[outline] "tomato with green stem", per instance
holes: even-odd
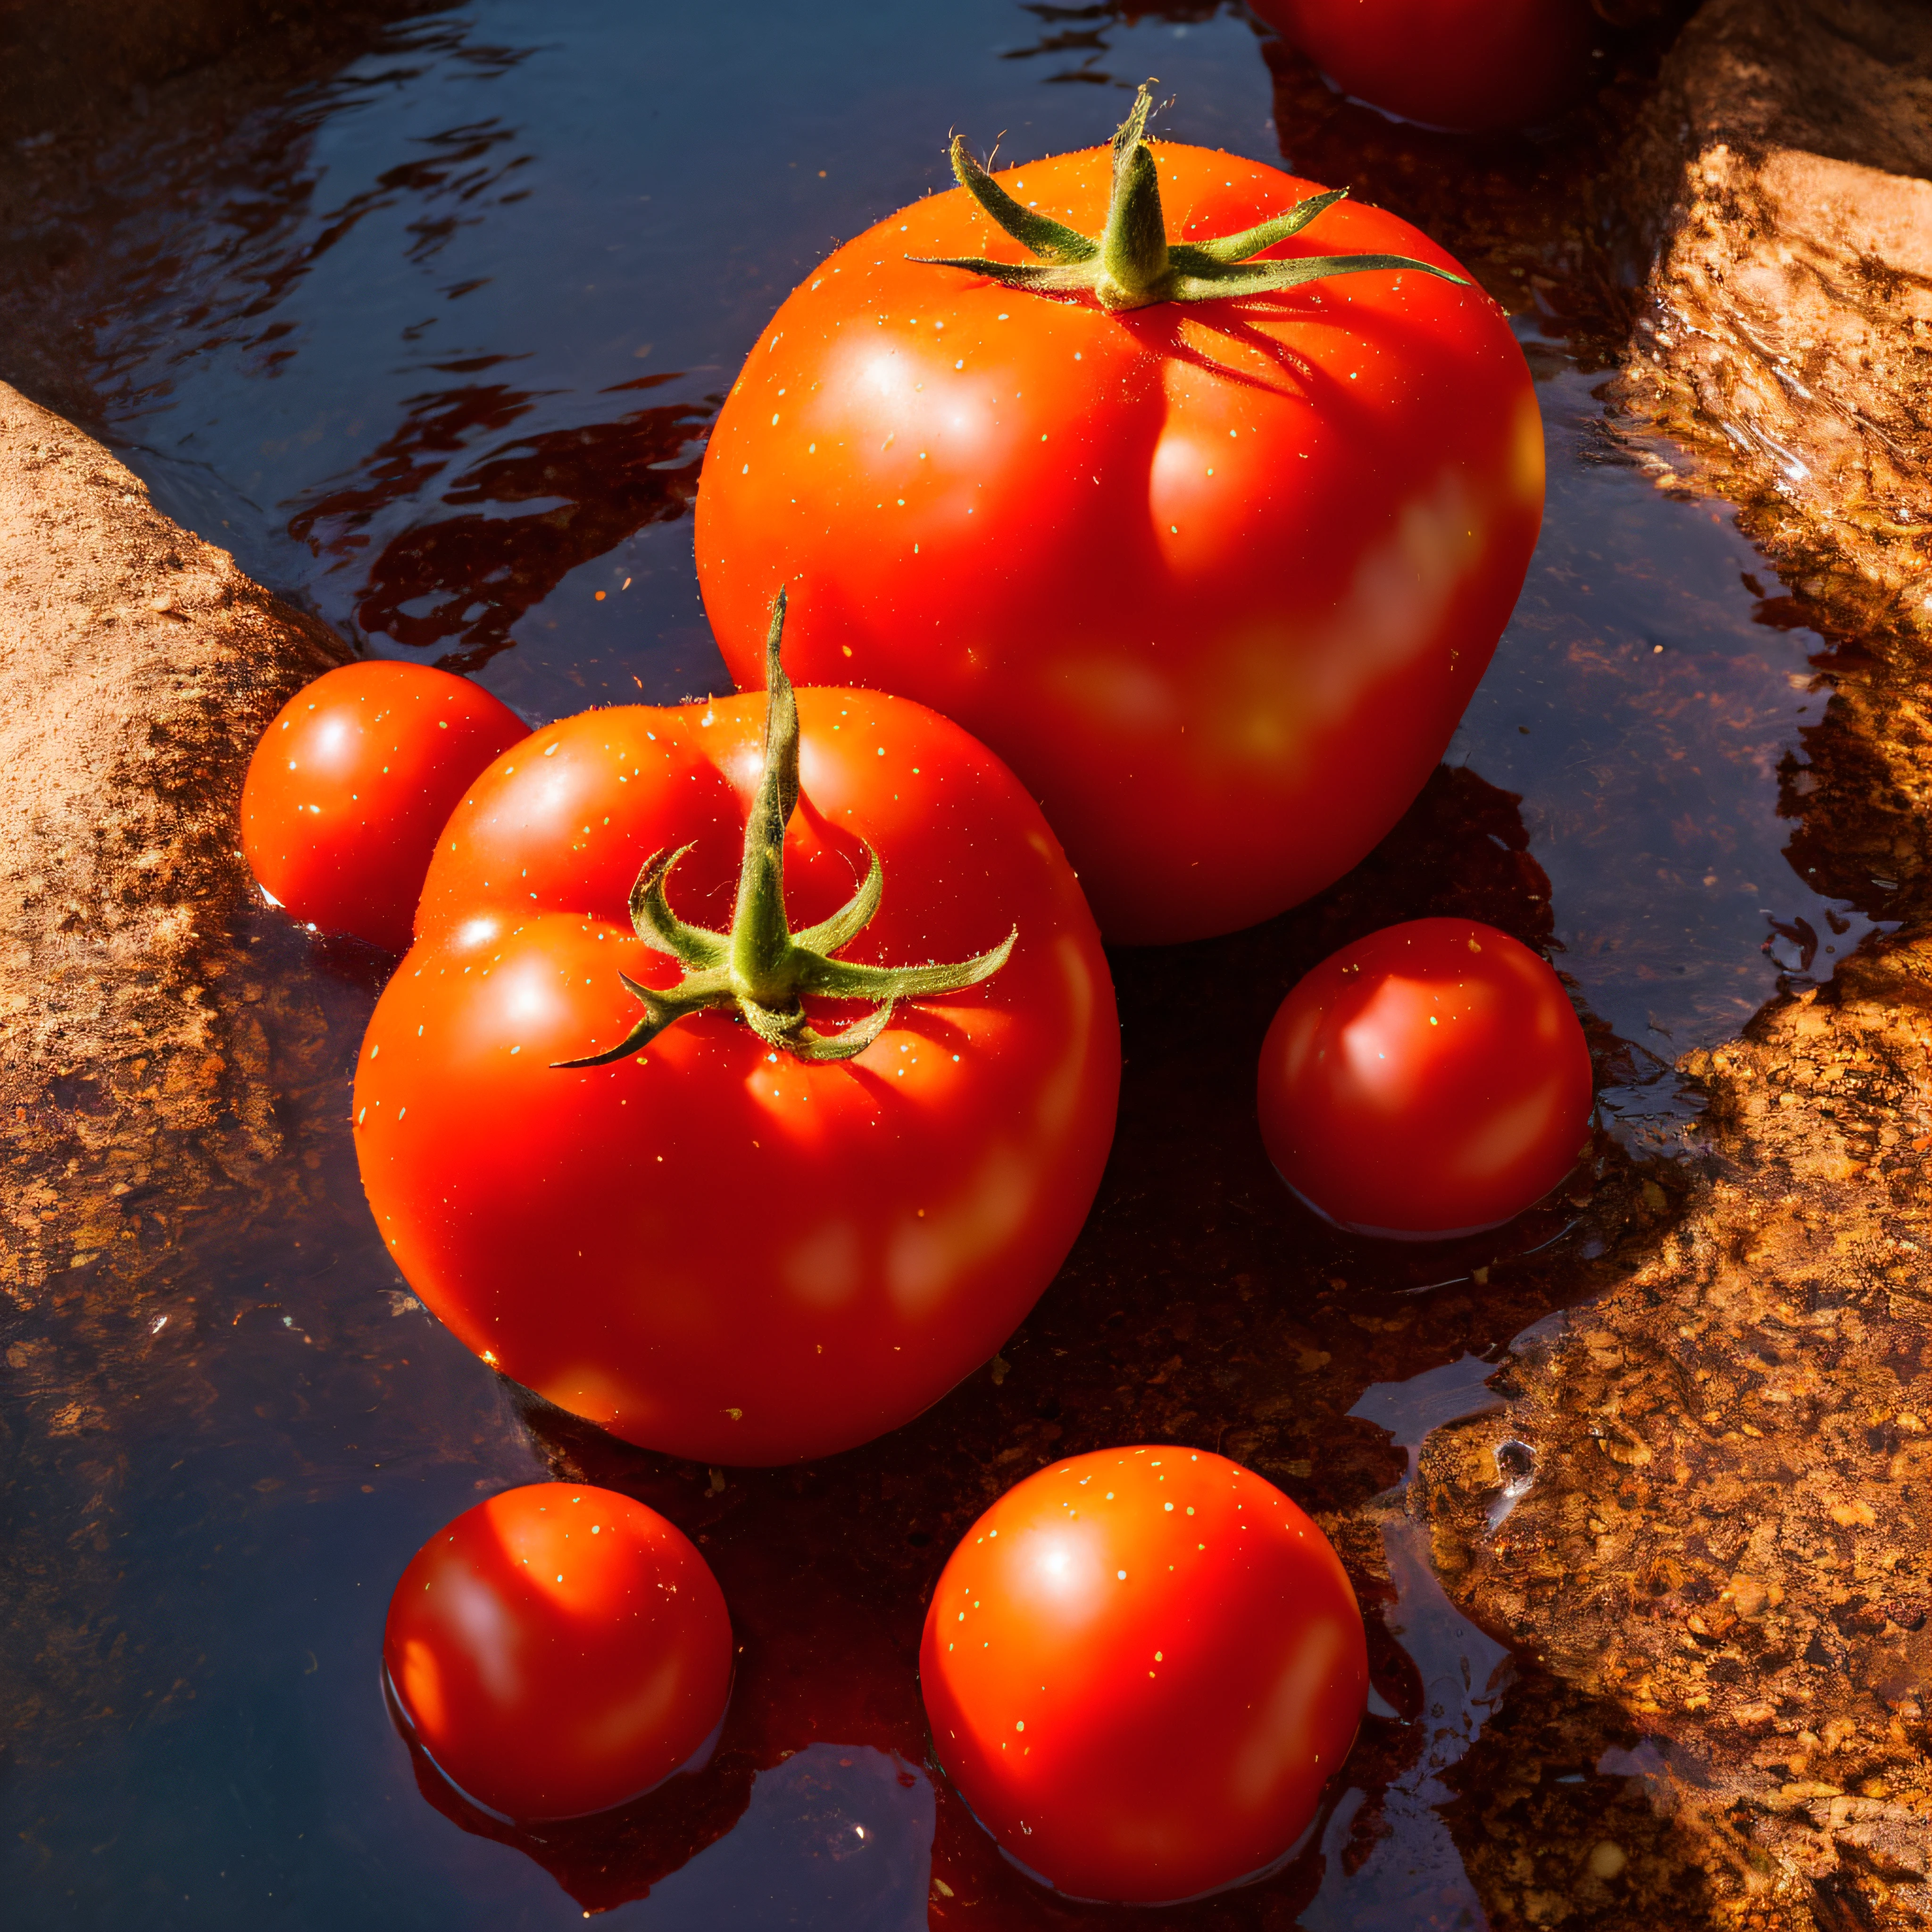
[[[424,1302],[484,1360],[557,1404],[644,1446],[715,1464],[784,1462],[853,1446],[911,1418],[994,1351],[1044,1290],[1087,1215],[1112,1139],[1120,1060],[1112,986],[1092,918],[1053,834],[1010,771],[955,724],[910,700],[856,690],[793,689],[778,658],[782,602],[768,634],[767,694],[681,707],[602,710],[546,727],[484,773],[446,826],[422,896],[418,940],[377,1004],[359,1060],[352,1104],[364,1188],[392,1257]]]
[[[1432,917],[1381,929],[1317,964],[1289,993],[1270,1025],[1262,1051],[1257,1086],[1262,1136],[1277,1171],[1316,1211],[1352,1232],[1402,1239],[1448,1238],[1498,1227],[1532,1204],[1572,1172],[1586,1144],[1593,1103],[1592,1068],[1582,1030],[1562,985],[1546,960],[1496,928],[1468,920]]]
[[[732,1631],[722,1594],[703,1558],[680,1531],[656,1511],[622,1494],[587,1485],[544,1483],[513,1489],[475,1506],[437,1532],[412,1558],[393,1593],[384,1633],[384,1669],[404,1724],[438,1769],[471,1799],[518,1821],[558,1819],[604,1810],[646,1792],[700,1755],[722,1721],[732,1676]]]
[[[975,1815],[1011,1857],[1054,1888],[1076,1898],[1144,1904],[1178,1902],[1262,1874],[1288,1852],[1315,1816],[1324,1787],[1346,1757],[1365,1707],[1368,1679],[1364,1624],[1347,1576],[1322,1532],[1294,1502],[1258,1476],[1216,1454],[1168,1445],[1146,1445],[1078,1455],[1028,1478],[997,1501],[964,1537],[940,1576],[926,1618],[919,1668],[938,1761]]]
[[[707,448],[695,517],[700,586],[728,666],[742,686],[757,682],[765,606],[781,584],[807,590],[789,648],[800,676],[902,692],[952,716],[1004,757],[1043,805],[1110,939],[1166,942],[1232,930],[1280,911],[1340,876],[1390,830],[1436,766],[1514,608],[1540,525],[1544,478],[1541,422],[1528,371],[1502,311],[1430,240],[1396,217],[1234,155],[1145,140],[1145,89],[1113,146],[988,174],[955,141],[957,190],[916,202],[835,252],[784,303],[735,381]]]
[[[498,755],[527,735],[528,727],[505,705],[471,681],[428,666],[376,659],[340,666],[304,687],[272,721],[250,760],[239,812],[244,854],[263,892],[298,920],[328,932],[347,933],[398,953],[410,946],[416,908],[439,831],[473,779]]]

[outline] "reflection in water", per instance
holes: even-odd
[[[818,1742],[757,1775],[745,1816],[726,1840],[700,1854],[656,1889],[636,1924],[653,1932],[705,1932],[728,1926],[739,1932],[796,1928],[797,1932],[911,1932],[926,1925],[937,1802],[927,1774],[898,1756],[866,1748]]]
[[[512,626],[552,594],[572,570],[604,555],[649,525],[680,518],[694,498],[707,409],[674,403],[626,413],[611,422],[541,432],[498,447],[456,476],[440,499],[449,506],[532,505],[521,514],[492,514],[489,509],[415,523],[388,540],[364,574],[355,615],[364,633],[420,649],[452,640],[463,646],[434,660],[445,668],[472,673],[512,642]],[[322,555],[357,561],[386,512],[423,497],[429,484],[476,436],[498,432],[533,406],[530,393],[493,385],[464,387],[409,399],[410,415],[362,465],[363,482],[321,493],[290,521],[290,532]],[[652,389],[680,379],[667,373],[638,378],[605,393]]]
[[[813,1742],[760,1768],[742,1744],[724,1743],[701,1768],[676,1775],[643,1798],[594,1816],[518,1826],[478,1806],[448,1781],[418,1744],[385,1684],[390,1715],[408,1748],[418,1790],[431,1806],[466,1832],[515,1849],[542,1868],[590,1916],[644,1899],[649,1906],[625,1922],[656,1932],[757,1932],[783,1927],[796,1932],[906,1932],[924,1923],[936,1813],[934,1789],[927,1773],[897,1754],[865,1745]]]
[[[1530,845],[1550,874],[1557,963],[1620,1039],[1622,1064],[1598,1083],[1605,1114],[1633,1149],[1682,1152],[1696,1109],[1670,1065],[1688,1050],[1722,1041],[1779,991],[1822,978],[1868,934],[1887,926],[1886,891],[1820,861],[1787,820],[1805,795],[1791,746],[1846,764],[1849,734],[1827,709],[1832,682],[1843,668],[1826,640],[1758,595],[1762,562],[1724,510],[1673,500],[1650,473],[1606,444],[1592,380],[1570,358],[1532,339],[1550,449],[1549,508],[1540,546],[1512,624],[1450,750],[1521,795]]]
[[[1408,1475],[1389,1496],[1382,1530],[1395,1599],[1385,1615],[1388,1633],[1409,1660],[1408,1700],[1396,1714],[1412,1735],[1409,1759],[1376,1801],[1380,1829],[1370,1850],[1351,1867],[1339,1856],[1330,1861],[1322,1888],[1299,1918],[1305,1932],[1349,1932],[1366,1920],[1435,1932],[1480,1932],[1489,1923],[1440,1809],[1452,1794],[1442,1775],[1466,1754],[1515,1672],[1508,1652],[1463,1616],[1449,1601],[1429,1561],[1427,1528],[1408,1516],[1402,1502],[1424,1438],[1435,1427],[1496,1408],[1502,1399],[1487,1385],[1496,1364],[1472,1354],[1400,1381],[1371,1384],[1348,1412],[1384,1427],[1408,1456]],[[1354,1789],[1343,1796],[1328,1834],[1340,1852],[1343,1826],[1370,1800]],[[1563,1320],[1560,1314],[1538,1324],[1510,1345],[1520,1348]]]

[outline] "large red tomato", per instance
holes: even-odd
[[[1004,756],[1042,802],[1110,939],[1166,942],[1241,927],[1295,903],[1348,870],[1395,823],[1437,763],[1513,610],[1540,524],[1544,451],[1532,380],[1502,311],[1420,232],[1383,211],[1345,202],[1300,209],[1301,229],[1245,266],[1166,243],[1159,196],[1193,243],[1266,221],[1318,193],[1314,184],[1226,153],[1135,146],[1106,248],[1082,238],[1109,216],[1108,150],[1066,155],[985,177],[955,144],[964,188],[916,202],[837,250],[784,302],[734,384],[707,448],[695,519],[700,585],[728,665],[742,686],[756,682],[765,609],[782,584],[806,590],[788,650],[800,676],[901,692],[952,716]],[[1420,260],[1270,291],[1262,284],[1305,257],[1359,252]],[[976,194],[1059,259],[1035,262],[983,212]],[[1006,286],[991,273],[908,258],[984,256],[1030,285]],[[1136,267],[1113,241],[1140,219]]]
[[[1053,835],[1012,773],[957,727],[917,704],[872,692],[813,688],[796,693],[796,811],[760,758],[763,694],[705,705],[599,710],[543,729],[483,774],[448,823],[424,887],[416,942],[372,1016],[355,1082],[356,1140],[368,1196],[395,1262],[428,1305],[483,1359],[557,1403],[640,1444],[718,1464],[783,1462],[856,1445],[916,1415],[995,1349],[1042,1292],[1086,1216],[1112,1138],[1120,1058],[1112,986],[1092,919]],[[821,1000],[852,964],[902,968],[898,1004],[862,985],[828,1012]],[[776,888],[782,879],[796,940],[830,956],[785,987]],[[620,1051],[676,1012],[642,1052],[595,1066],[556,1064]]]
[[[921,1642],[920,1680],[938,1759],[976,1816],[1012,1857],[1060,1891],[1079,1898],[1150,1904],[1184,1900],[1262,1872],[1291,1847],[1314,1816],[1322,1788],[1346,1756],[1363,1712],[1368,1681],[1364,1626],[1347,1576],[1322,1532],[1293,1502],[1261,1478],[1215,1454],[1148,1445],[1087,1454],[1039,1472],[1000,1498],[960,1543],[937,1584]]]
[[[412,917],[439,830],[472,780],[495,757],[527,735],[528,727],[498,700],[470,681],[424,665],[368,660],[332,670],[298,692],[271,722],[252,758],[244,782],[240,811],[244,850],[257,882],[296,919],[327,932],[349,933],[399,953],[410,944]]]
[[[1262,1137],[1277,1170],[1317,1211],[1353,1232],[1404,1238],[1446,1238],[1495,1227],[1530,1206],[1572,1170],[1587,1137],[1593,1101],[1592,1064],[1582,1028],[1560,981],[1545,960],[1496,928],[1467,920],[1434,917],[1382,928],[1317,964],[1292,991],[1270,1027],[1259,1061],[1258,1106]]]
[[[702,1557],[675,1526],[639,1502],[604,1489],[548,1482],[506,1491],[463,1514],[424,1544],[404,1571],[392,1599],[384,1637],[384,1664],[403,1716],[429,1756],[470,1798],[520,1821],[560,1818],[602,1810],[640,1796],[683,1766],[706,1743],[722,1720],[732,1674],[732,1631],[722,1592]]]
[[[1304,51],[1342,92],[1390,112],[1428,126],[1461,131],[1497,130],[1546,118],[1582,92],[1588,80],[1592,41],[1600,26],[1587,0],[1250,0],[1256,14]]]

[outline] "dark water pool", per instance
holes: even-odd
[[[601,1910],[652,1932],[1108,1924],[1399,1932],[1486,1923],[1444,1804],[1489,1714],[1526,1669],[1449,1608],[1399,1507],[1408,1449],[1435,1423],[1482,1406],[1501,1350],[1649,1239],[1696,1145],[1696,1104],[1670,1063],[1730,1034],[1781,986],[1821,977],[1884,916],[1885,881],[1828,898],[1791,848],[1790,803],[1829,694],[1824,649],[1725,513],[1668,488],[1668,458],[1610,440],[1585,346],[1556,329],[1532,205],[1542,179],[1575,180],[1588,131],[1479,157],[1502,240],[1474,260],[1514,308],[1543,394],[1552,464],[1549,520],[1519,614],[1436,782],[1379,853],[1313,906],[1226,942],[1116,958],[1129,1058],[1119,1144],[1093,1222],[1060,1280],[995,1363],[892,1442],[802,1471],[711,1472],[643,1456],[517,1398],[429,1321],[388,1266],[363,1210],[346,1130],[346,1073],[383,962],[256,922],[281,991],[268,1016],[290,1154],[279,1209],[208,1235],[176,1213],[180,1267],[138,1304],[90,1282],[10,1332],[1,1501],[12,1582],[0,1655],[18,1714],[0,1760],[0,1918],[24,1926],[548,1928]],[[374,651],[466,668],[534,722],[602,702],[725,688],[697,600],[688,512],[706,424],[739,359],[792,282],[836,241],[944,181],[951,129],[1017,158],[1101,140],[1144,75],[1175,96],[1163,131],[1334,177],[1347,139],[1366,143],[1365,192],[1430,220],[1454,151],[1340,108],[1232,7],[1016,4],[640,7],[632,0],[484,0],[412,22],[332,78],[208,134],[157,118],[98,161],[117,196],[87,370],[111,436],[168,509]],[[991,1496],[1053,1454],[1147,1438],[1203,1442],[1244,1457],[1339,1526],[1374,1626],[1375,1712],[1303,1858],[1270,1885],[1179,1913],[1112,1913],[1060,1905],[1006,1870],[928,1768],[912,1665],[924,1595],[952,1541]],[[417,1776],[377,1690],[379,1630],[392,1583],[420,1540],[479,1494],[551,1471],[627,1487],[705,1540],[745,1646],[734,1714],[711,1769],[614,1819],[530,1835],[503,1832]],[[1251,1124],[1253,1054],[1275,1003],[1303,969],[1350,935],[1397,918],[1465,910],[1549,946],[1591,1020],[1606,1104],[1601,1158],[1558,1201],[1490,1244],[1386,1254],[1314,1226],[1268,1172]],[[1168,996],[1184,970],[1222,989],[1206,1009]]]

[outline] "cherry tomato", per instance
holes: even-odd
[[[707,1743],[723,1718],[732,1674],[733,1640],[724,1598],[702,1557],[682,1532],[655,1511],[623,1495],[589,1486],[544,1482],[500,1493],[458,1516],[424,1545],[406,1568],[392,1599],[384,1637],[384,1664],[398,1705],[424,1751],[472,1799],[519,1821],[560,1818],[602,1810],[641,1795],[685,1766]]]
[[[1322,1787],[1348,1754],[1366,1703],[1367,1674],[1365,1635],[1351,1585],[1322,1531],[1286,1496],[1242,1466],[1208,1452],[1155,1445],[1089,1453],[1041,1471],[1003,1496],[964,1538],[940,1577],[924,1627],[921,1684],[938,1759],[974,1814],[1010,1856],[1052,1886],[1076,1898],[1138,1903],[1177,1902],[1263,1872],[1292,1847],[1314,1816]]]
[[[371,1018],[356,1080],[356,1144],[370,1205],[392,1256],[422,1298],[460,1338],[505,1373],[631,1442],[714,1464],[782,1462],[852,1446],[910,1419],[986,1358],[1019,1322],[1060,1264],[1094,1198],[1112,1134],[1120,1060],[1112,983],[1098,935],[1066,860],[1032,801],[1000,762],[956,726],[911,702],[871,692],[802,689],[796,694],[801,796],[778,848],[762,694],[667,710],[612,708],[544,728],[493,766],[451,818],[424,890],[417,944],[398,968]],[[964,959],[980,977],[884,1004],[830,1007],[803,982],[772,1004],[737,1001],[724,982],[743,964],[748,874],[784,881],[794,932],[831,921],[846,936],[842,964],[909,968],[940,980]],[[657,854],[663,916],[626,910],[641,867]],[[840,1019],[880,1028],[868,1043],[819,1031]],[[714,999],[648,1034],[652,1015],[686,1000]],[[875,914],[850,910],[870,893],[868,847],[881,866]],[[803,997],[810,1039],[786,1032]],[[641,1046],[606,1065],[559,1065]]]
[[[244,850],[255,878],[268,895],[298,920],[328,932],[349,933],[399,953],[410,944],[412,916],[439,830],[473,778],[500,754],[527,735],[527,727],[508,708],[472,682],[424,665],[367,660],[333,669],[296,694],[271,722],[248,766],[240,807]]]
[[[1251,0],[1256,14],[1307,55],[1342,92],[1390,113],[1429,126],[1459,131],[1498,130],[1548,118],[1582,92],[1588,79],[1592,42],[1600,26],[1587,0]]]
[[[1303,1199],[1329,1220],[1355,1233],[1418,1239],[1474,1233],[1504,1223],[1560,1182],[1579,1160],[1593,1107],[1592,1065],[1580,1024],[1556,975],[1545,961],[1506,934],[1472,920],[1433,917],[1389,927],[1346,947],[1316,967],[1292,991],[1273,1020],[1262,1051],[1258,1098],[1262,1137],[1274,1166]]]
[[[734,678],[754,683],[765,608],[782,583],[807,589],[789,649],[800,676],[900,692],[952,716],[1005,758],[1044,806],[1108,938],[1132,942],[1186,940],[1248,925],[1300,900],[1348,869],[1393,826],[1437,764],[1515,603],[1540,524],[1544,447],[1532,380],[1503,314],[1428,238],[1389,213],[1342,201],[1248,266],[1262,270],[1333,252],[1401,254],[1411,266],[1332,275],[1291,290],[1108,307],[1097,294],[1004,286],[989,274],[909,257],[982,257],[1023,265],[1026,255],[964,188],[915,202],[834,253],[784,303],[734,385],[706,450],[696,514],[697,556],[706,606]],[[1148,154],[1180,236],[1197,242],[1263,222],[1317,193],[1316,184],[1219,152],[1162,143]],[[1101,148],[1004,170],[992,183],[1020,207],[1090,234],[1108,211],[1110,151]]]

